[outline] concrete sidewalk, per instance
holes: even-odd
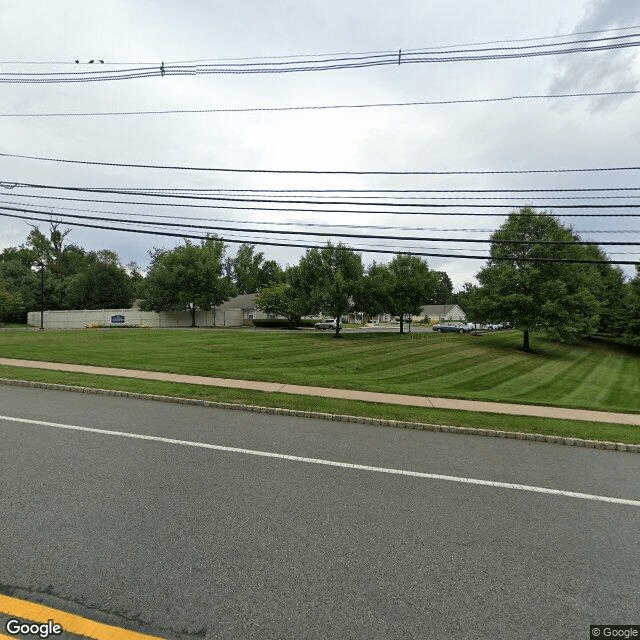
[[[184,383],[210,386],[332,398],[440,409],[448,409],[553,418],[579,420],[593,422],[605,422],[640,426],[640,414],[633,414],[531,405],[417,396],[286,384],[179,374],[127,369],[15,359],[0,358],[0,365],[130,378]]]

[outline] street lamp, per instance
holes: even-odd
[[[38,261],[31,265],[31,272],[37,272],[38,267],[40,270],[40,330],[44,330],[44,306],[45,302],[44,291],[44,263],[42,260],[38,260]]]
[[[44,262],[41,261],[37,264],[40,268],[41,282],[41,299],[40,320],[40,330],[44,329],[43,323],[44,309]]]

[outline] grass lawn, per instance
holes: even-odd
[[[334,414],[396,420],[400,421],[518,432],[537,433],[547,435],[640,444],[640,428],[632,425],[600,423],[463,411],[419,408],[400,405],[376,403],[234,389],[219,388],[196,385],[51,371],[0,366],[0,378],[9,378],[93,388],[110,389],[157,395],[200,399],[219,402],[283,408]]]
[[[498,332],[481,335],[435,334],[345,333],[343,339],[335,340],[327,333],[245,330],[241,329],[195,330],[96,329],[72,331],[0,331],[0,357],[9,357],[118,367],[385,392],[552,405],[604,410],[640,412],[640,356],[617,347],[588,342],[576,346],[562,345],[537,336],[532,338],[533,355],[520,351],[521,333],[514,331]]]

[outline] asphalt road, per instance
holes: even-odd
[[[0,592],[35,599],[104,621],[172,638],[250,639],[363,638],[571,639],[589,637],[589,624],[640,624],[640,506],[604,502],[589,495],[640,500],[640,455],[520,441],[425,432],[12,387],[0,389]],[[526,485],[520,489],[382,472],[378,467]],[[183,441],[178,443],[45,426],[44,421]],[[313,458],[314,462],[194,446],[190,442]],[[583,498],[530,491],[529,485],[588,494]],[[330,466],[324,460],[365,465],[376,469]]]

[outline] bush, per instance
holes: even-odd
[[[254,319],[253,323],[255,327],[268,328],[291,328],[288,320],[284,319]],[[314,319],[302,319],[297,326],[304,327],[313,327],[318,320]]]
[[[254,319],[253,323],[255,327],[270,328],[290,328],[289,320],[284,319]]]
[[[136,329],[151,328],[150,325],[146,325],[140,324],[141,325],[118,324],[111,324],[93,323],[85,325],[85,329]]]

